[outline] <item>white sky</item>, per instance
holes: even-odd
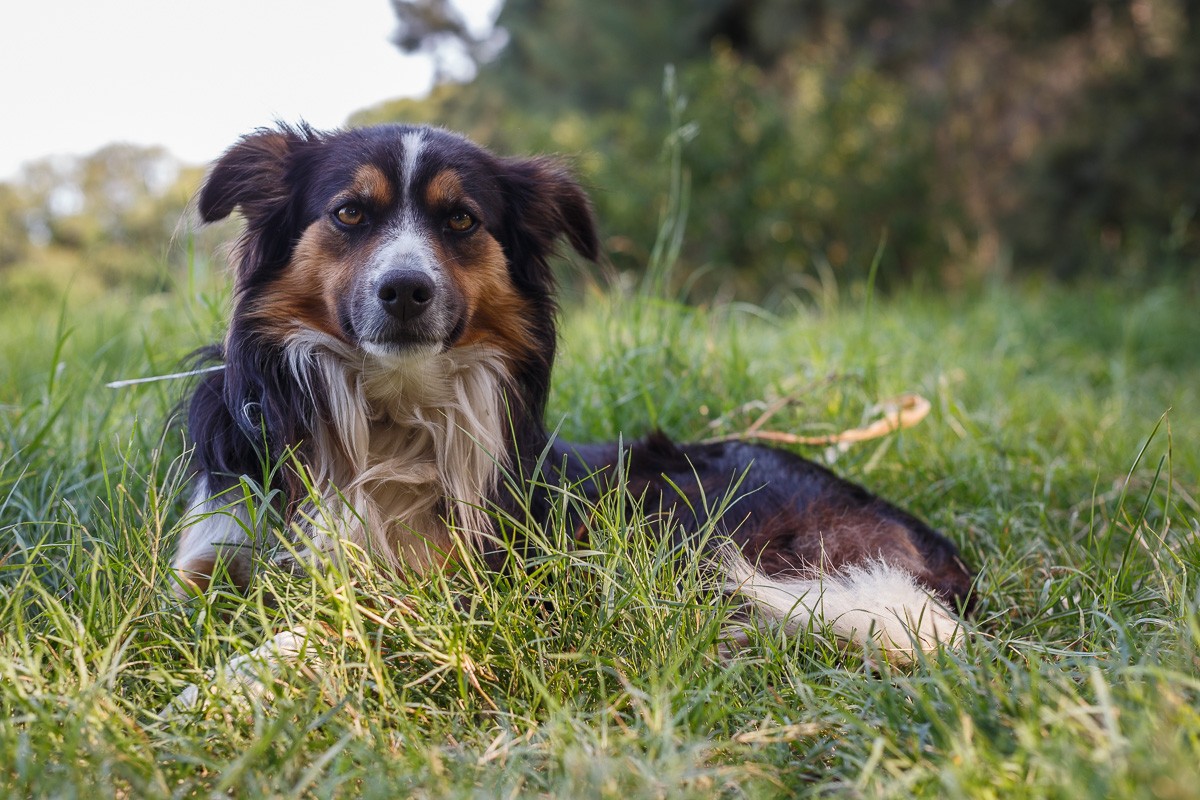
[[[424,57],[406,57],[388,40],[397,25],[389,0],[80,0],[4,1],[0,25],[0,181],[13,178],[22,163],[54,153],[86,154],[112,141],[163,145],[186,162],[203,163],[215,158],[240,135],[279,119],[295,122],[301,118],[320,128],[340,126],[352,112],[392,97],[421,95],[428,91],[433,69]],[[459,3],[474,20],[491,14],[498,0],[471,0]]]

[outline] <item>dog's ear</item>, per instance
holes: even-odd
[[[210,171],[199,194],[197,205],[201,219],[207,223],[219,221],[238,209],[246,220],[246,230],[240,250],[239,276],[245,278],[260,267],[276,266],[287,260],[294,242],[296,219],[294,176],[298,153],[308,144],[317,140],[319,135],[306,126],[294,127],[280,125],[278,129],[261,129],[244,137],[225,152]]]
[[[244,216],[252,223],[270,215],[273,209],[288,201],[287,176],[289,158],[294,149],[305,140],[303,132],[282,126],[279,130],[263,128],[242,138],[225,152],[209,172],[199,195],[198,206],[203,222],[215,222],[228,216],[239,206]]]
[[[598,231],[590,201],[582,188],[563,165],[550,158],[539,157],[531,159],[503,159],[500,177],[504,189],[506,204],[503,242],[514,265],[519,271],[524,266],[535,270],[534,279],[550,281],[546,260],[552,254],[559,239],[564,236],[577,252],[593,262],[599,257],[600,248]]]

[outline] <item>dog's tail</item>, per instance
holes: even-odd
[[[759,620],[782,627],[789,634],[810,630],[815,633],[829,632],[838,639],[856,645],[869,654],[874,651],[896,664],[913,663],[919,652],[930,653],[941,647],[957,647],[963,642],[964,624],[907,572],[880,560],[811,579],[770,577],[750,564],[735,547],[723,548],[717,559],[725,590],[745,600],[750,608],[751,625]],[[745,622],[730,632],[731,640],[744,639]]]

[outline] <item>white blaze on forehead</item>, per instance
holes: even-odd
[[[376,252],[372,272],[372,283],[388,271],[399,268],[416,270],[429,275],[434,279],[435,285],[440,283],[440,272],[435,254],[427,235],[422,232],[413,194],[414,178],[426,141],[425,132],[421,130],[406,132],[401,137],[401,162],[402,204],[399,224],[390,231],[386,240]]]
[[[418,130],[403,134],[401,138],[402,156],[402,163],[403,199],[406,206],[412,202],[411,191],[414,177],[420,157],[425,145],[425,131]]]

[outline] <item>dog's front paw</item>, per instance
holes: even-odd
[[[195,684],[189,684],[160,712],[160,716],[167,718],[179,716],[186,713],[194,711],[200,706],[201,694],[200,687]]]
[[[284,667],[297,665],[308,666],[315,651],[307,628],[297,627],[275,635],[271,640],[246,654],[232,659],[218,671],[211,682],[204,686],[189,684],[162,710],[162,717],[174,717],[200,710],[205,700],[219,698],[223,703],[249,706],[259,703],[271,693]]]

